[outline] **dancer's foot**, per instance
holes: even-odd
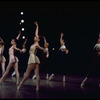
[[[16,75],[15,71],[14,71],[11,76],[14,77],[12,76]]]
[[[47,73],[46,80],[48,80],[49,79],[49,75]]]
[[[49,78],[49,80],[52,80],[54,76],[54,74],[52,74]]]
[[[32,78],[32,79],[36,79],[36,75],[35,74]]]
[[[17,88],[18,90],[25,84],[20,83]]]
[[[82,82],[81,85],[81,87],[84,87],[85,83],[87,82],[85,81],[89,78],[86,77]]]
[[[63,82],[65,82],[66,81],[65,74],[63,77]]]

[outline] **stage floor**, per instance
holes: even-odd
[[[25,83],[23,87],[22,87],[18,90],[17,91],[16,81],[16,77],[10,77],[12,76],[8,75],[5,80],[1,85],[0,83],[0,99],[35,99],[33,98],[38,99],[78,99],[76,98],[81,99],[95,99],[93,98],[98,99],[100,99],[100,89],[99,85],[98,85],[100,81],[99,77],[91,77],[87,82],[86,86],[84,88],[80,88],[80,85],[82,81],[84,78],[84,76],[72,75],[66,75],[66,82],[63,82],[62,79],[62,75],[55,75],[53,80],[50,81],[45,79],[46,74],[40,74],[41,79],[40,84],[40,91],[38,92],[36,92],[36,80],[32,80],[32,74]],[[21,81],[22,77],[22,75],[20,78]]]

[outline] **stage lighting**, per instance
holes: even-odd
[[[22,18],[21,23],[24,23],[24,20]]]
[[[21,21],[19,24],[21,25]]]
[[[22,31],[24,31],[24,28],[22,28]]]
[[[21,12],[21,15],[23,15],[23,12]]]
[[[25,39],[25,36],[23,36],[22,39]]]
[[[55,48],[52,48],[52,50],[55,50]]]

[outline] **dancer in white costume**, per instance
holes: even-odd
[[[8,74],[11,68],[14,67],[17,77],[17,82],[16,83],[18,86],[19,82],[19,77],[18,64],[18,58],[14,55],[16,50],[22,52],[21,49],[17,48],[17,41],[21,34],[19,33],[16,39],[12,39],[11,41],[11,45],[12,45],[9,49],[9,62],[5,72],[1,78],[0,81],[0,83],[2,83]]]
[[[48,52],[46,51],[45,50],[45,49],[39,45],[39,41],[40,41],[38,33],[38,29],[39,27],[37,22],[34,22],[36,26],[36,30],[35,34],[34,41],[33,45],[31,45],[29,53],[30,54],[28,62],[28,66],[26,70],[26,73],[22,80],[17,88],[17,89],[21,89],[19,88],[23,86],[25,81],[28,79],[30,73],[34,68],[35,73],[37,78],[35,79],[37,80],[36,91],[39,91],[40,80],[39,71],[39,67],[40,61],[36,54],[38,48],[39,49],[45,51],[43,52]]]
[[[46,77],[47,81],[49,77],[47,65],[49,54],[49,47],[48,49],[49,44],[46,40],[45,36],[42,36],[44,40],[44,47],[47,52],[46,54],[44,51],[42,55],[41,66],[44,66],[45,67],[46,75]],[[34,79],[36,78],[36,75],[35,75],[31,78]]]
[[[23,44],[22,49],[22,53],[25,53],[26,52],[26,48],[27,38],[26,38],[24,43]],[[14,71],[11,76],[17,75],[16,74],[16,72]],[[24,72],[24,74],[25,74],[25,73]]]
[[[2,38],[0,36],[0,62],[2,69],[2,77],[5,72],[5,64],[6,60],[4,56],[3,57],[4,47],[4,42]]]
[[[96,51],[96,53],[94,57],[93,56],[93,60],[91,64],[88,72],[85,78],[82,82],[80,86],[83,87],[85,86],[87,79],[88,81],[89,76],[91,73],[89,72],[91,72],[93,67],[95,63],[100,61],[100,32],[99,35],[97,42],[94,47],[93,50],[94,51]]]

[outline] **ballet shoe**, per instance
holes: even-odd
[[[49,80],[52,80],[54,76],[54,74],[52,74],[49,78]]]
[[[20,83],[17,88],[18,90],[25,84],[22,84]]]

